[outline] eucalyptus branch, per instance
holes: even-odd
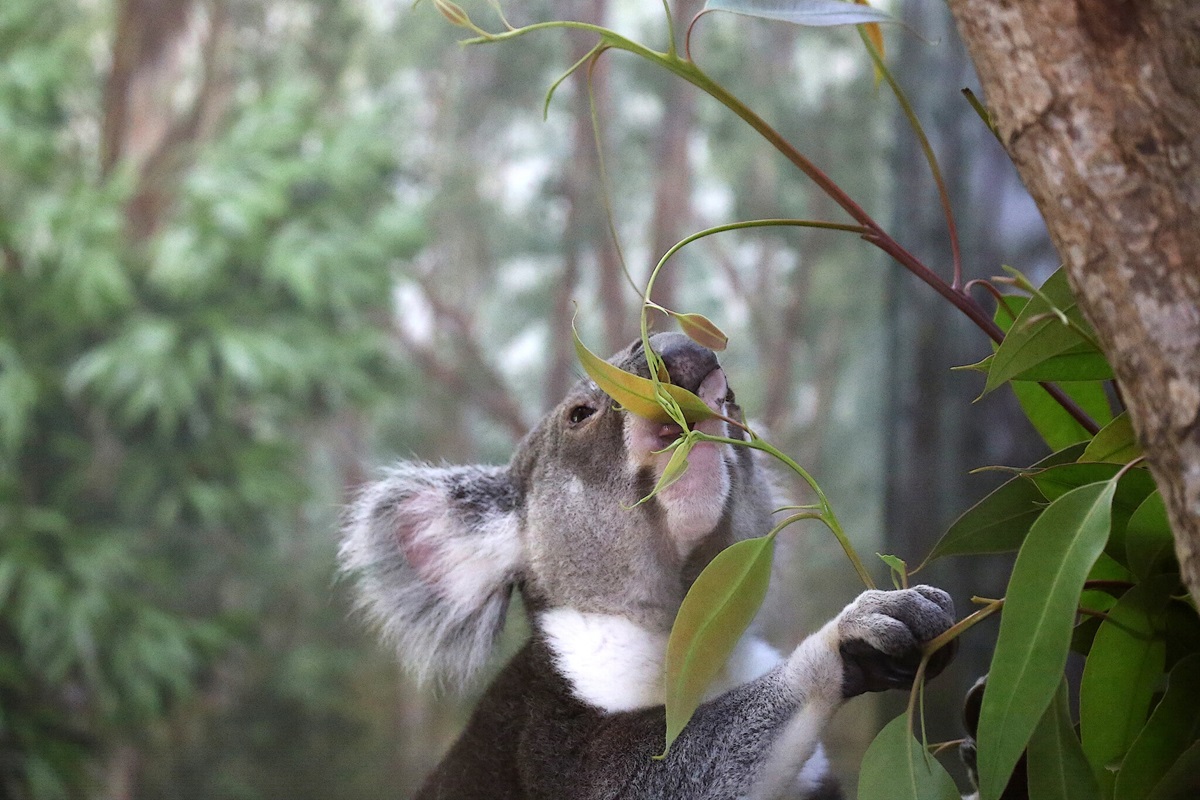
[[[947,225],[952,257],[953,277],[951,285],[953,289],[959,290],[962,283],[962,265],[958,233],[947,187],[935,154],[926,134],[909,100],[886,65],[875,43],[869,35],[865,26],[856,26],[859,34],[875,67],[877,74],[882,76],[890,87],[920,144],[936,186]]]
[[[711,78],[692,61],[681,57],[674,50],[674,42],[668,53],[658,52],[602,26],[589,23],[563,20],[537,23],[497,34],[489,33],[465,40],[464,44],[504,41],[541,30],[560,29],[577,29],[594,33],[610,48],[631,52],[656,64],[694,85],[731,110],[776,149],[864,229],[863,238],[881,250],[951,303],[996,343],[1002,342],[1004,334],[983,307],[960,287],[947,282],[897,241],[834,181],[743,102]],[[1038,384],[1091,434],[1098,432],[1100,426],[1059,388],[1045,382]]]
[[[769,454],[782,462],[802,479],[817,496],[820,511],[814,518],[819,519],[831,531],[848,558],[859,577],[867,588],[875,589],[876,585],[845,533],[826,495],[812,476],[794,460],[752,432],[750,441],[710,435],[695,430],[692,435],[699,441],[703,441],[749,447]]]
[[[922,649],[926,658],[932,655],[964,632],[1001,609],[1005,602],[1005,598],[991,600],[984,608],[974,612],[956,623],[941,634],[923,645]]]

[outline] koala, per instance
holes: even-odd
[[[692,449],[684,476],[647,502],[636,504],[654,488],[670,455],[662,451],[682,433],[678,425],[652,422],[622,410],[592,381],[584,378],[524,437],[506,466],[441,466],[403,462],[363,490],[346,515],[340,558],[342,569],[353,576],[362,608],[416,675],[464,685],[487,661],[502,627],[513,591],[520,592],[533,634],[485,692],[462,734],[416,796],[422,800],[524,800],[794,798],[841,798],[819,741],[823,728],[844,700],[866,692],[911,686],[924,643],[949,628],[955,616],[950,596],[926,585],[899,591],[867,591],[785,657],[751,633],[739,643],[720,686],[715,687],[663,759],[655,759],[664,746],[664,664],[668,634],[687,589],[710,560],[730,543],[768,532],[776,505],[769,476],[754,450],[707,442]],[[735,420],[741,413],[715,354],[679,333],[657,333],[649,341],[664,362],[672,382],[695,393],[715,411]],[[609,360],[623,370],[650,377],[640,339]],[[695,426],[705,432],[737,439],[745,434],[721,418],[711,418]],[[941,652],[928,671],[936,675],[949,659]]]

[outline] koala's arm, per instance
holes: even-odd
[[[866,591],[821,630],[804,641],[788,658],[765,674],[701,705],[664,760],[654,760],[665,742],[662,707],[602,715],[583,727],[565,719],[549,720],[545,731],[525,738],[522,757],[525,786],[569,788],[572,793],[558,796],[626,799],[664,797],[691,800],[738,797],[773,798],[790,791],[802,766],[813,755],[825,724],[845,699],[864,692],[910,686],[921,657],[921,645],[954,623],[951,599],[939,590],[924,586],[898,592]],[[930,665],[937,672],[944,663]]]

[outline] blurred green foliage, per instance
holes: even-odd
[[[360,713],[379,699],[355,696],[354,673],[377,669],[329,599],[332,510],[339,476],[314,469],[330,461],[333,421],[376,404],[399,380],[386,330],[395,264],[419,247],[423,229],[417,207],[394,197],[391,178],[396,166],[387,125],[393,110],[371,79],[351,96],[336,89],[354,54],[320,36],[332,25],[354,26],[354,14],[339,3],[302,4],[315,18],[310,35],[265,51],[234,43],[229,57],[235,88],[221,124],[211,136],[188,143],[187,162],[169,188],[169,213],[150,237],[131,236],[126,215],[140,177],[120,164],[105,176],[99,146],[112,10],[61,0],[8,0],[0,5],[0,473],[0,795],[12,798],[66,798],[91,794],[125,753],[141,758],[139,797],[350,797],[360,763],[329,763],[324,754],[340,751],[353,760],[355,739],[374,723]],[[252,27],[260,8],[232,5],[240,26]],[[277,782],[291,774],[294,792]]]

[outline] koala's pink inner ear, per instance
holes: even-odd
[[[439,486],[416,491],[398,503],[394,513],[391,533],[408,565],[417,579],[439,598],[462,608],[480,607],[493,595],[505,592],[520,569],[521,543],[515,514],[495,508],[467,508],[457,503]]]
[[[440,493],[435,490],[426,490],[415,494],[401,502],[395,514],[393,536],[406,561],[422,582],[433,587],[437,586],[444,573],[443,546],[439,544],[438,527],[445,527],[445,508],[442,503]]]
[[[428,584],[436,584],[437,547],[429,541],[420,539],[411,524],[401,521],[394,531],[395,540],[405,559],[421,580]]]

